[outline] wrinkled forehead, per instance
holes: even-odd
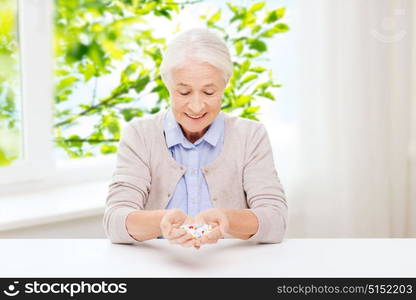
[[[214,83],[207,83],[205,84],[201,84],[201,87],[204,88],[218,88],[218,86]],[[192,85],[184,82],[177,82],[176,85],[178,87],[192,88]]]
[[[215,67],[206,62],[204,63],[190,63],[179,67],[172,70],[172,82],[174,86],[191,87],[220,87],[224,84],[223,75],[221,71]]]

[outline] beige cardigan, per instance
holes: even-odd
[[[277,243],[282,241],[287,228],[287,221],[288,209],[285,198],[285,194],[275,169],[272,151],[267,132],[263,124],[255,121],[233,116],[220,112],[225,118],[224,147],[214,162],[204,167],[202,171],[205,177],[213,206],[217,208],[249,209],[257,216],[259,224],[258,232],[248,240],[264,243]],[[153,210],[165,208],[180,179],[187,169],[175,161],[168,149],[165,141],[163,129],[163,120],[167,110],[162,110],[156,114],[131,120],[123,128],[118,150],[116,166],[109,188],[103,222],[104,230],[111,242],[128,244],[138,242],[129,235],[126,229],[125,222],[128,214],[136,210]]]

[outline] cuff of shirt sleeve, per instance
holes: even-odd
[[[119,208],[114,211],[111,217],[112,218],[111,227],[115,230],[115,234],[116,236],[111,239],[113,243],[122,243],[129,244],[134,243],[140,241],[135,240],[128,232],[126,226],[126,219],[129,213],[133,212],[137,209],[135,209],[128,207],[121,207],[123,208]]]
[[[247,240],[250,241],[257,242],[259,243],[263,242],[268,233],[270,229],[267,223],[268,214],[267,212],[267,208],[266,208],[258,207],[260,208],[247,209],[256,215],[258,222],[258,229],[256,233]]]

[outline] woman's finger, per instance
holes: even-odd
[[[192,238],[180,244],[183,247],[189,248],[190,247],[195,246],[195,238],[192,237]]]
[[[219,240],[218,239],[222,237],[222,235],[221,231],[219,227],[215,227],[212,231],[204,235],[203,236],[201,239],[201,244],[210,244],[215,243]]]
[[[194,239],[194,238],[190,233],[186,232],[185,233],[185,234],[177,238],[173,239],[171,239],[172,243],[177,244],[181,244],[186,242],[190,240],[190,239]]]
[[[199,248],[201,244],[201,240],[202,239],[198,238],[196,239],[195,240],[195,245],[194,243],[195,247],[198,247]]]
[[[172,229],[170,233],[171,234],[168,234],[167,238],[173,240],[171,239],[176,239],[181,237],[185,235],[187,233],[184,229],[178,228],[172,228]]]
[[[182,211],[175,209],[171,210],[169,210],[162,219],[161,222],[161,228],[169,229],[173,226],[174,227],[179,224],[182,224],[186,218],[186,216]]]
[[[207,221],[204,217],[198,216],[196,217],[195,217],[193,221],[194,221],[194,224],[207,224]]]
[[[170,225],[169,224],[165,225],[166,224],[161,224],[161,232],[164,238],[168,238],[169,234],[170,236],[171,230],[172,230]]]
[[[170,241],[173,241],[173,244],[179,238],[183,237],[187,232],[185,230],[181,229],[173,228],[171,232],[164,238],[166,238]]]

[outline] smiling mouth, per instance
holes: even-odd
[[[201,115],[193,116],[195,115],[188,115],[186,112],[185,115],[189,118],[193,120],[199,120],[203,118],[204,118],[207,113],[205,113]]]

